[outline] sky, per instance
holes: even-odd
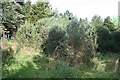
[[[67,10],[68,10],[73,13],[73,14],[79,18],[84,18],[88,17],[86,18],[91,19],[94,15],[98,15],[102,17],[103,18],[107,17],[108,16],[113,17],[117,17],[118,15],[118,3],[120,0],[49,0],[50,4],[51,5],[53,10],[56,9],[57,9],[59,13],[63,13]],[[38,0],[31,0],[32,2],[33,3],[37,1]]]

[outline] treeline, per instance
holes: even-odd
[[[30,3],[32,2],[28,1],[22,5],[20,5],[17,3],[16,2],[12,3],[8,2],[4,2],[3,6],[2,6],[4,10],[3,21],[8,23],[3,23],[3,24],[7,30],[10,30],[14,28],[12,26],[14,25],[16,30],[15,34],[14,34],[17,41],[23,45],[32,47],[37,48],[41,51],[42,51],[48,55],[54,55],[59,57],[63,57],[67,58],[69,55],[69,58],[74,59],[73,61],[75,62],[86,61],[91,57],[97,52],[113,52],[117,53],[120,52],[120,28],[114,23],[110,17],[105,17],[107,18],[103,19],[99,16],[95,15],[90,22],[86,19],[79,19],[74,16],[71,12],[67,11],[64,13],[60,13],[60,14],[56,11],[52,10],[49,4],[49,3],[42,2],[38,1],[36,4],[32,4]],[[12,34],[14,31],[13,29]],[[9,8],[9,12],[8,10]]]
[[[35,22],[40,19],[45,17],[49,17],[53,15],[52,9],[51,8],[49,4],[49,3],[46,2],[46,3],[39,1],[35,4],[31,4],[30,0],[27,1],[26,3],[22,2],[16,2],[16,0],[8,0],[6,1],[4,0],[0,2],[0,7],[2,15],[1,13],[0,17],[2,18],[1,24],[3,25],[2,28],[4,31],[9,31],[12,37],[13,36],[14,36],[16,32],[18,27],[20,27],[20,25],[25,23],[25,21],[28,21],[34,24],[34,22]]]

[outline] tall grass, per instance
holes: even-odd
[[[37,51],[31,48],[27,48],[23,47],[17,54],[13,55],[13,59],[9,59],[10,62],[11,60],[11,63],[3,65],[3,77],[10,78],[8,77],[14,78],[12,77],[29,78],[36,78],[34,77],[41,78],[114,78],[115,76],[113,72],[113,68],[114,66],[113,64],[117,55],[110,56],[106,55],[98,54],[91,60],[93,63],[93,65],[91,66],[83,65],[79,65],[79,63],[76,67],[75,65],[71,66],[70,67],[70,63],[62,60],[63,59],[58,59],[56,60],[53,58],[47,56],[41,52],[37,52]],[[3,58],[3,62],[5,59],[6,58]],[[7,53],[5,52],[3,51],[3,53]],[[13,54],[15,52],[14,50]]]

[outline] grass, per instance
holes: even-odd
[[[3,67],[3,78],[11,78],[15,77],[30,78],[36,78],[34,77],[41,78],[113,78],[115,77],[113,71],[114,67],[114,63],[117,57],[117,54],[112,54],[112,56],[109,52],[109,54],[102,55],[104,54],[96,54],[96,56],[92,59],[91,60],[93,64],[93,66],[81,65],[74,66],[70,67],[68,62],[63,61],[59,59],[60,60],[54,60],[54,58],[48,57],[44,54],[43,53],[36,50],[32,48],[28,47],[22,47],[17,54],[16,51],[11,52],[15,55],[11,55],[14,57],[10,59],[9,58],[9,62],[4,64]],[[4,51],[8,51],[6,48]],[[6,58],[2,58],[5,59],[2,61],[5,61]],[[5,54],[5,53],[6,52],[2,53]]]

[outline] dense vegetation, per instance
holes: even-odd
[[[74,16],[71,12],[67,10],[64,14],[55,12],[50,6],[49,3],[39,1],[35,4],[31,4],[30,0],[21,5],[19,3],[15,2],[9,2],[10,0],[7,2],[1,2],[4,14],[0,16],[3,18],[3,21],[0,28],[0,35],[2,35],[5,30],[6,29],[11,32],[10,35],[11,33],[10,39],[1,38],[3,45],[2,43],[1,50],[3,55],[2,56],[2,63],[3,61],[2,68],[2,77],[5,78],[14,78],[18,77],[23,78],[30,78],[34,77],[43,78],[120,78],[119,76],[120,72],[120,62],[118,66],[118,67],[116,71],[114,71],[116,63],[114,62],[119,58],[120,50],[120,29],[117,25],[116,21],[118,20],[116,19],[111,19],[109,16],[104,19],[97,15],[94,16],[91,21],[88,21],[86,17],[86,19],[79,19]]]

